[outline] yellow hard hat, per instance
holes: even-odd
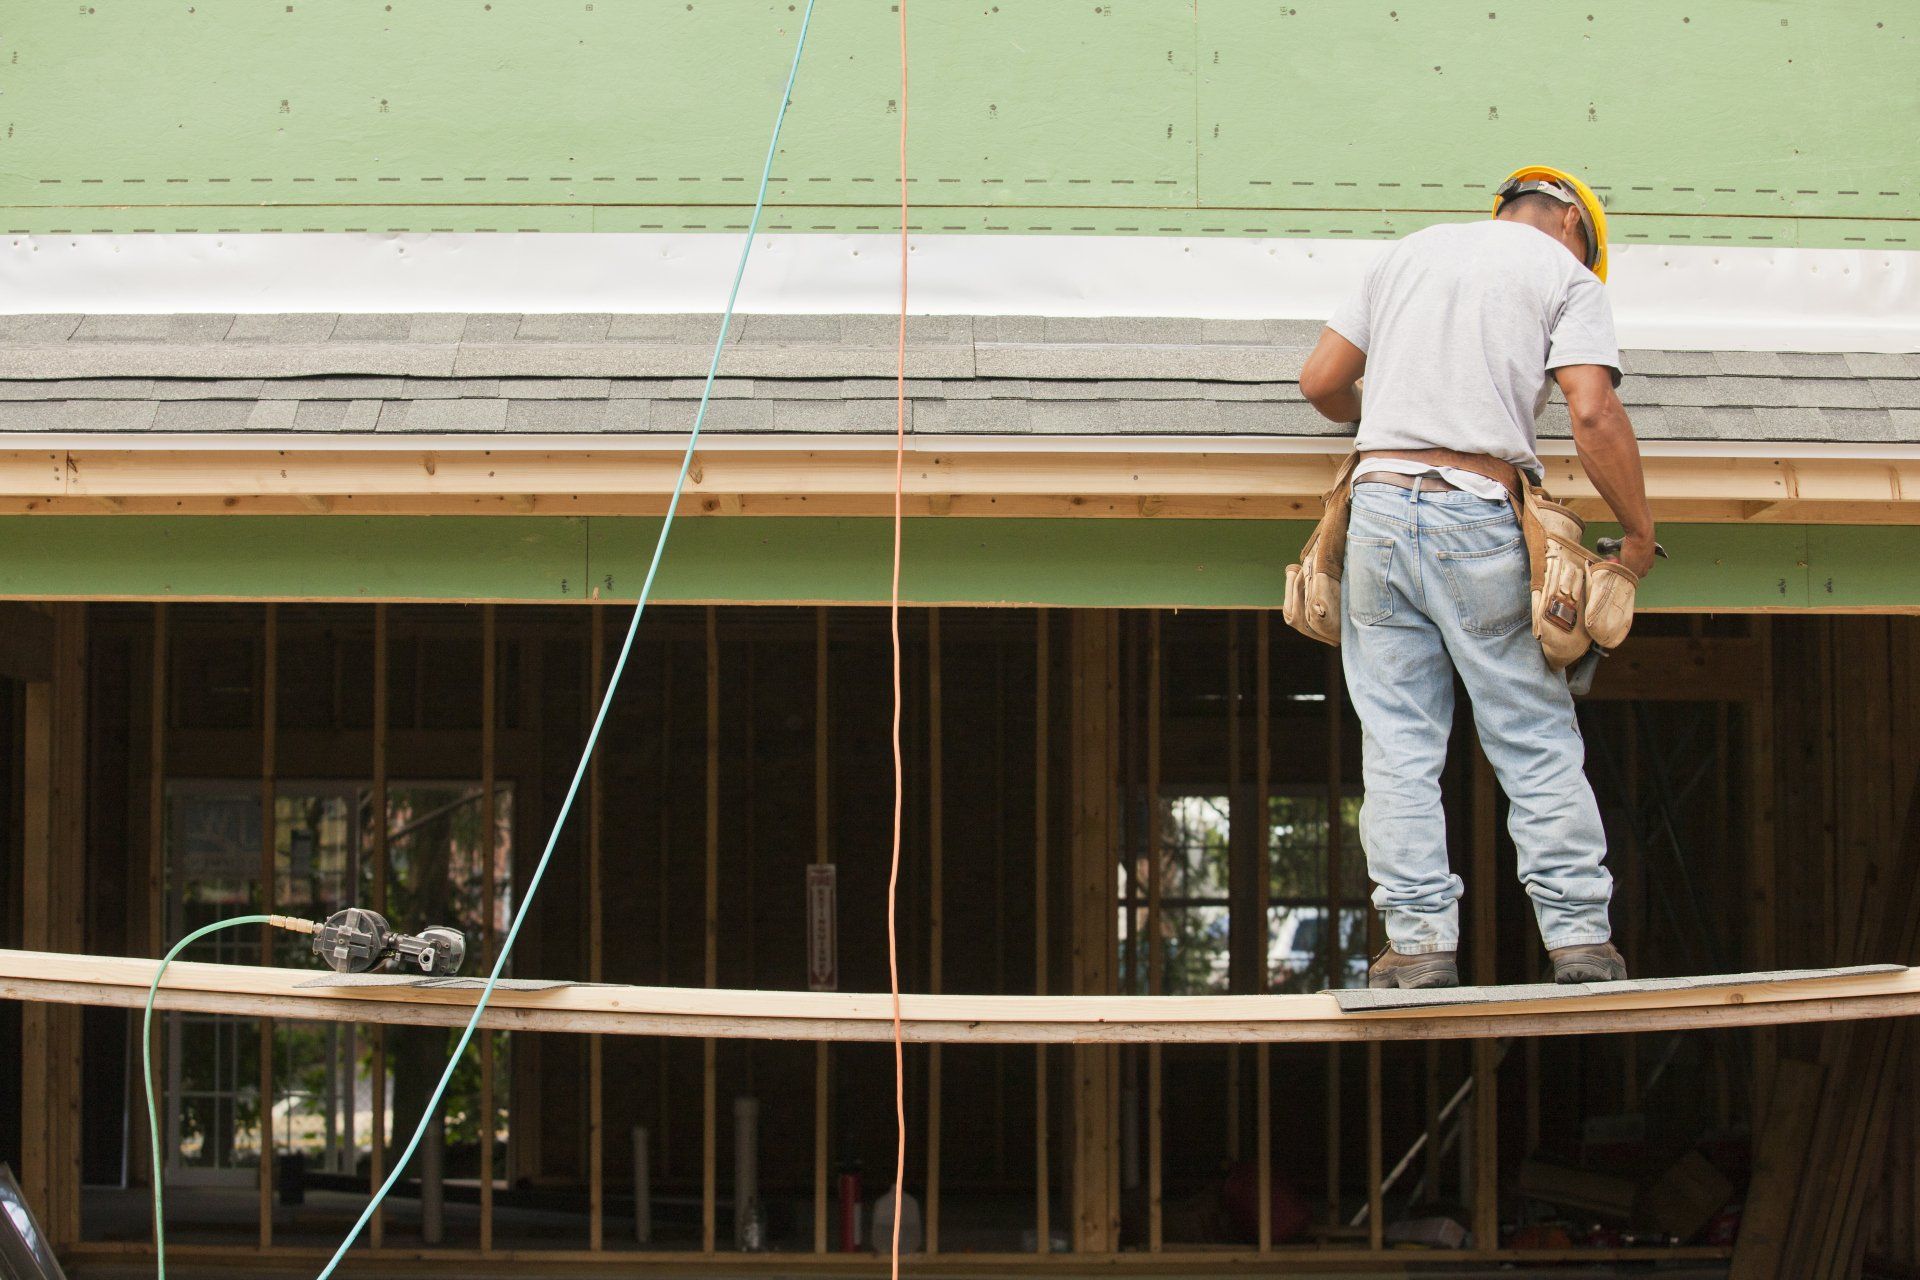
[[[1603,283],[1607,279],[1608,249],[1605,213],[1600,201],[1582,180],[1567,172],[1553,167],[1534,165],[1515,170],[1497,189],[1492,208],[1496,217],[1506,201],[1516,196],[1533,192],[1543,193],[1575,206],[1580,211],[1588,242],[1587,265]]]

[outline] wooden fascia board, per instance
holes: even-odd
[[[0,511],[41,513],[168,512],[520,513],[643,514],[670,493],[681,459],[677,444],[529,449],[521,438],[511,448],[371,447],[358,441],[263,449],[242,442],[178,449],[106,442],[0,450]],[[1162,440],[1142,449],[1129,442],[952,442],[909,446],[905,484],[908,497],[934,514],[995,514],[1124,517],[1157,515],[1295,517],[1313,515],[1340,456],[1337,448],[1277,450],[1265,443],[1207,440],[1183,451]],[[1719,455],[1649,450],[1646,482],[1658,519],[1713,522],[1906,524],[1920,522],[1920,454],[1855,452],[1768,457],[1745,450]],[[795,447],[760,441],[744,448],[722,439],[700,446],[685,495],[688,514],[876,514],[893,493],[893,454],[874,444]],[[1548,489],[1586,514],[1605,515],[1575,458],[1552,452],[1544,458]]]

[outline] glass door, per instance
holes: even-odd
[[[251,1022],[207,1014],[177,1013],[166,1015],[167,1113],[168,1179],[181,1185],[252,1182],[260,1160],[259,1034]],[[175,939],[203,925],[258,909],[262,811],[257,786],[242,782],[176,782],[168,785],[166,908],[167,935]],[[217,931],[181,954],[183,960],[239,964],[259,963],[261,934],[256,927]]]
[[[371,1044],[356,1024],[279,1021],[275,1026],[274,1129],[276,1153],[300,1156],[306,1170],[352,1175],[370,1146],[372,1130]],[[343,908],[371,901],[371,868],[364,865],[362,811],[368,797],[366,789],[350,783],[281,783],[275,797],[275,911],[318,921]],[[310,940],[302,934],[276,933],[274,963],[291,968],[314,967]]]

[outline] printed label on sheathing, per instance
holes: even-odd
[[[837,872],[834,864],[816,864],[808,867],[806,877],[808,986],[812,991],[836,991],[838,983],[837,960]]]

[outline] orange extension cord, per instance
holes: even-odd
[[[906,329],[907,325],[909,240],[908,235],[907,134],[908,100],[907,0],[898,0],[900,69],[899,124],[900,233],[900,303],[897,345],[896,406],[896,443],[890,611],[893,708],[892,712],[893,802],[891,861],[888,889],[887,932],[895,1080],[896,1156],[890,1261],[891,1280],[899,1280],[906,1152],[905,1075],[896,913],[903,826],[904,770],[901,735],[903,701],[900,626],[900,592],[903,523]]]

